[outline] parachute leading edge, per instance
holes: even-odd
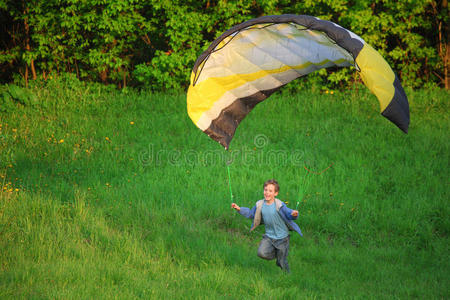
[[[216,39],[205,52],[200,55],[195,64],[191,76],[191,82],[187,96],[188,113],[195,125],[227,149],[238,125],[253,108],[283,86],[295,79],[322,68],[355,66],[360,72],[364,83],[379,100],[382,114],[406,133],[409,125],[409,107],[406,95],[398,79],[389,66],[379,53],[355,34],[331,22],[304,15],[282,15],[278,16],[267,16],[251,20],[235,26]]]

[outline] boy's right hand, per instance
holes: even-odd
[[[233,203],[231,205],[232,208],[238,211],[240,211],[240,208],[237,204]]]

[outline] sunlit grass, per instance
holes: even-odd
[[[284,299],[350,297],[391,298],[447,298],[449,282],[448,244],[449,222],[448,158],[449,146],[448,93],[444,91],[408,91],[412,120],[409,134],[405,135],[380,115],[375,97],[361,89],[321,94],[275,95],[257,107],[240,125],[228,153],[196,128],[186,115],[185,95],[151,94],[129,90],[125,92],[89,85],[72,88],[56,82],[50,87],[33,89],[39,104],[0,115],[0,298],[215,298],[245,299],[256,297]],[[299,224],[306,237],[292,236],[289,260],[293,274],[286,276],[271,262],[263,261],[256,257],[256,248],[263,230],[249,233],[250,222],[231,211],[226,163],[229,159],[234,201],[244,206],[251,206],[262,197],[262,182],[275,177],[281,185],[279,198],[300,210]]]

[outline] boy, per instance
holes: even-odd
[[[253,220],[251,231],[255,229],[260,223],[265,223],[265,232],[258,248],[258,256],[264,259],[271,260],[276,258],[276,264],[283,270],[288,273],[290,272],[289,266],[287,260],[289,245],[289,230],[294,230],[302,236],[300,228],[293,220],[297,219],[298,215],[298,211],[289,209],[283,202],[275,198],[278,194],[279,188],[277,181],[272,179],[265,182],[263,186],[264,188],[264,199],[256,202],[255,206],[251,209],[244,207],[240,207],[236,204],[232,202],[231,207],[238,211],[242,215],[247,218],[252,218]]]

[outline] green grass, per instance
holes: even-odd
[[[55,80],[46,87],[32,89],[37,100],[35,105],[0,115],[0,183],[0,298],[130,298],[239,299],[258,298],[281,299],[315,298],[432,299],[449,298],[449,187],[449,96],[447,91],[408,91],[411,108],[411,131],[407,136],[380,115],[376,98],[363,89],[331,94],[275,95],[260,105],[240,124],[228,153],[196,128],[187,116],[184,95],[151,94],[130,90],[123,92],[92,85],[69,87]],[[263,228],[250,234],[250,222],[231,211],[226,163],[230,158],[234,200],[242,206],[251,206],[262,197],[262,182],[275,177],[281,184],[280,198],[293,208],[300,199],[298,222],[306,237],[292,235],[289,259],[292,273],[286,276],[271,262],[260,260],[255,253]]]

